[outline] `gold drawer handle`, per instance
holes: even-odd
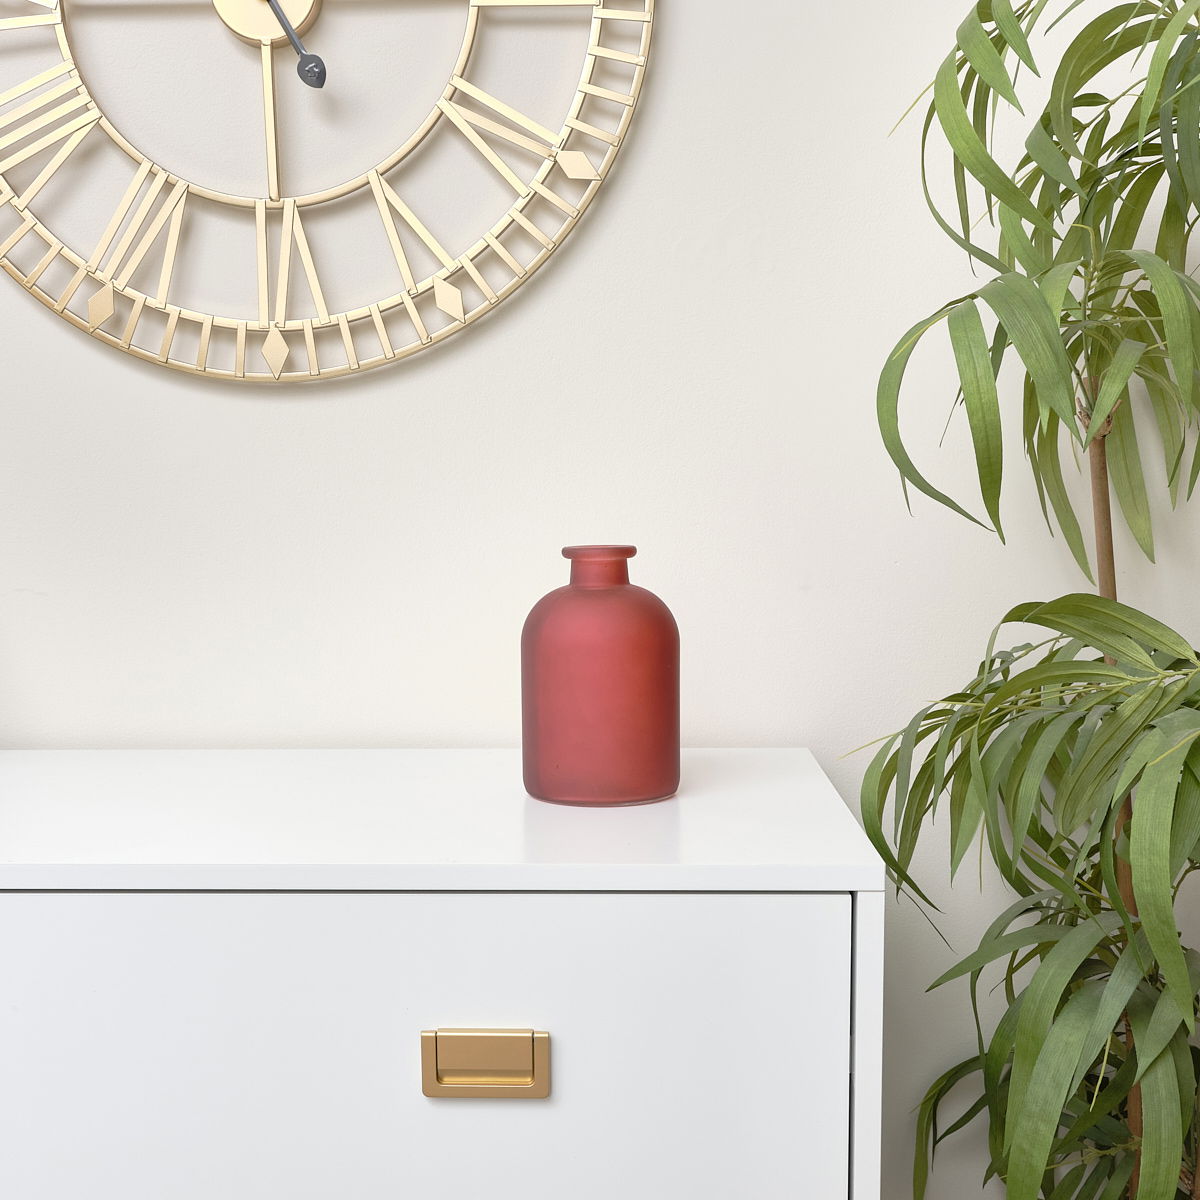
[[[550,1095],[549,1033],[530,1029],[440,1029],[422,1031],[422,1079],[424,1096],[436,1098],[545,1099]]]

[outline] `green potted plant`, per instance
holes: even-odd
[[[922,137],[923,158],[939,139],[949,150],[955,196],[951,215],[939,210],[927,172],[922,173],[934,218],[987,281],[910,328],[884,366],[878,389],[879,429],[905,485],[1002,534],[1003,430],[1017,420],[1042,510],[1100,593],[1020,606],[1005,616],[970,683],[922,710],[878,751],[862,785],[863,821],[898,885],[925,899],[911,871],[916,845],[936,813],[949,811],[952,874],[978,838],[1015,896],[970,955],[938,982],[965,977],[979,1032],[976,1053],[942,1073],[919,1107],[913,1195],[923,1197],[936,1143],[979,1117],[989,1122],[989,1176],[1003,1178],[1010,1200],[1167,1200],[1200,1196],[1199,1056],[1193,1047],[1200,955],[1181,944],[1174,908],[1180,884],[1200,863],[1200,658],[1182,635],[1117,601],[1112,522],[1118,513],[1149,560],[1155,552],[1144,447],[1159,443],[1169,499],[1191,494],[1200,472],[1194,433],[1200,411],[1200,288],[1187,272],[1189,238],[1200,211],[1200,0],[1061,1],[979,0],[958,28],[955,47],[937,71]],[[899,398],[915,346],[944,325],[952,348],[985,517],[938,489],[918,468],[901,433]],[[1020,99],[1027,77],[1039,70],[1030,39],[1060,21],[1072,26],[1040,114],[1026,119]],[[1065,449],[1088,462],[1093,560],[1063,467]],[[998,973],[1006,1008],[995,1028],[985,1028],[976,999]],[[998,146],[1024,121],[1024,154],[1006,171]],[[973,1087],[967,1109],[951,1121],[939,1120],[944,1100]],[[1008,647],[999,638],[1009,624],[1039,633]],[[1001,371],[1010,359],[1020,372],[1021,386]]]

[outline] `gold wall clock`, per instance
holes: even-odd
[[[143,359],[204,377],[272,383],[343,377],[411,356],[477,321],[529,279],[569,234],[610,172],[641,93],[652,34],[654,0],[449,0],[0,0],[0,266],[42,303],[96,339]]]

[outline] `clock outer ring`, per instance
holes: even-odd
[[[641,58],[628,92],[633,102],[625,108],[612,135],[612,143],[595,169],[597,177],[575,204],[577,213],[559,225],[551,245],[533,257],[516,277],[497,290],[496,301],[471,310],[462,322],[451,323],[431,334],[428,341],[411,343],[391,355],[383,354],[354,363],[336,364],[310,372],[290,371],[275,377],[268,373],[239,372],[188,363],[125,341],[104,329],[91,327],[88,322],[24,275],[7,257],[0,258],[0,267],[47,308],[93,338],[145,362],[193,376],[236,383],[258,385],[323,381],[352,376],[404,359],[438,345],[487,314],[536,273],[576,227],[611,170],[627,134],[643,90],[653,38],[655,0],[644,0],[646,17],[642,29],[639,52]],[[125,288],[126,295],[141,297],[149,308],[195,322],[211,322],[213,327],[235,330],[255,324],[249,321],[198,312],[169,302],[164,305],[134,288]],[[498,237],[516,223],[515,213],[521,212],[537,195],[531,191],[518,199],[485,235],[461,253],[458,261],[478,255],[487,246],[489,236]],[[369,318],[374,309],[392,309],[406,294],[400,292],[369,305],[340,313],[329,325]],[[44,241],[57,243],[61,257],[77,268],[85,268],[85,258],[71,248],[55,241],[54,236],[32,213],[26,213]],[[588,97],[581,87],[590,77],[592,55],[585,53],[579,86],[563,123],[577,119]],[[458,266],[441,270],[423,282],[416,296],[432,290],[435,280],[452,275]],[[603,19],[594,15],[591,24],[591,44],[598,44],[603,30]],[[534,182],[543,183],[555,165],[548,159],[534,176]],[[307,324],[325,328],[317,321],[292,320],[278,327],[291,331]],[[55,31],[62,46],[62,27]],[[67,42],[64,57],[72,59]],[[222,193],[209,194],[220,201]]]

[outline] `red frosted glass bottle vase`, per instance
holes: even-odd
[[[629,584],[628,559],[637,553],[633,546],[581,546],[562,549],[571,566],[570,585],[552,591],[532,608],[522,634],[523,745],[525,788],[534,797],[556,803],[599,806],[645,803],[673,796],[679,785],[679,634],[669,608],[651,592]]]

